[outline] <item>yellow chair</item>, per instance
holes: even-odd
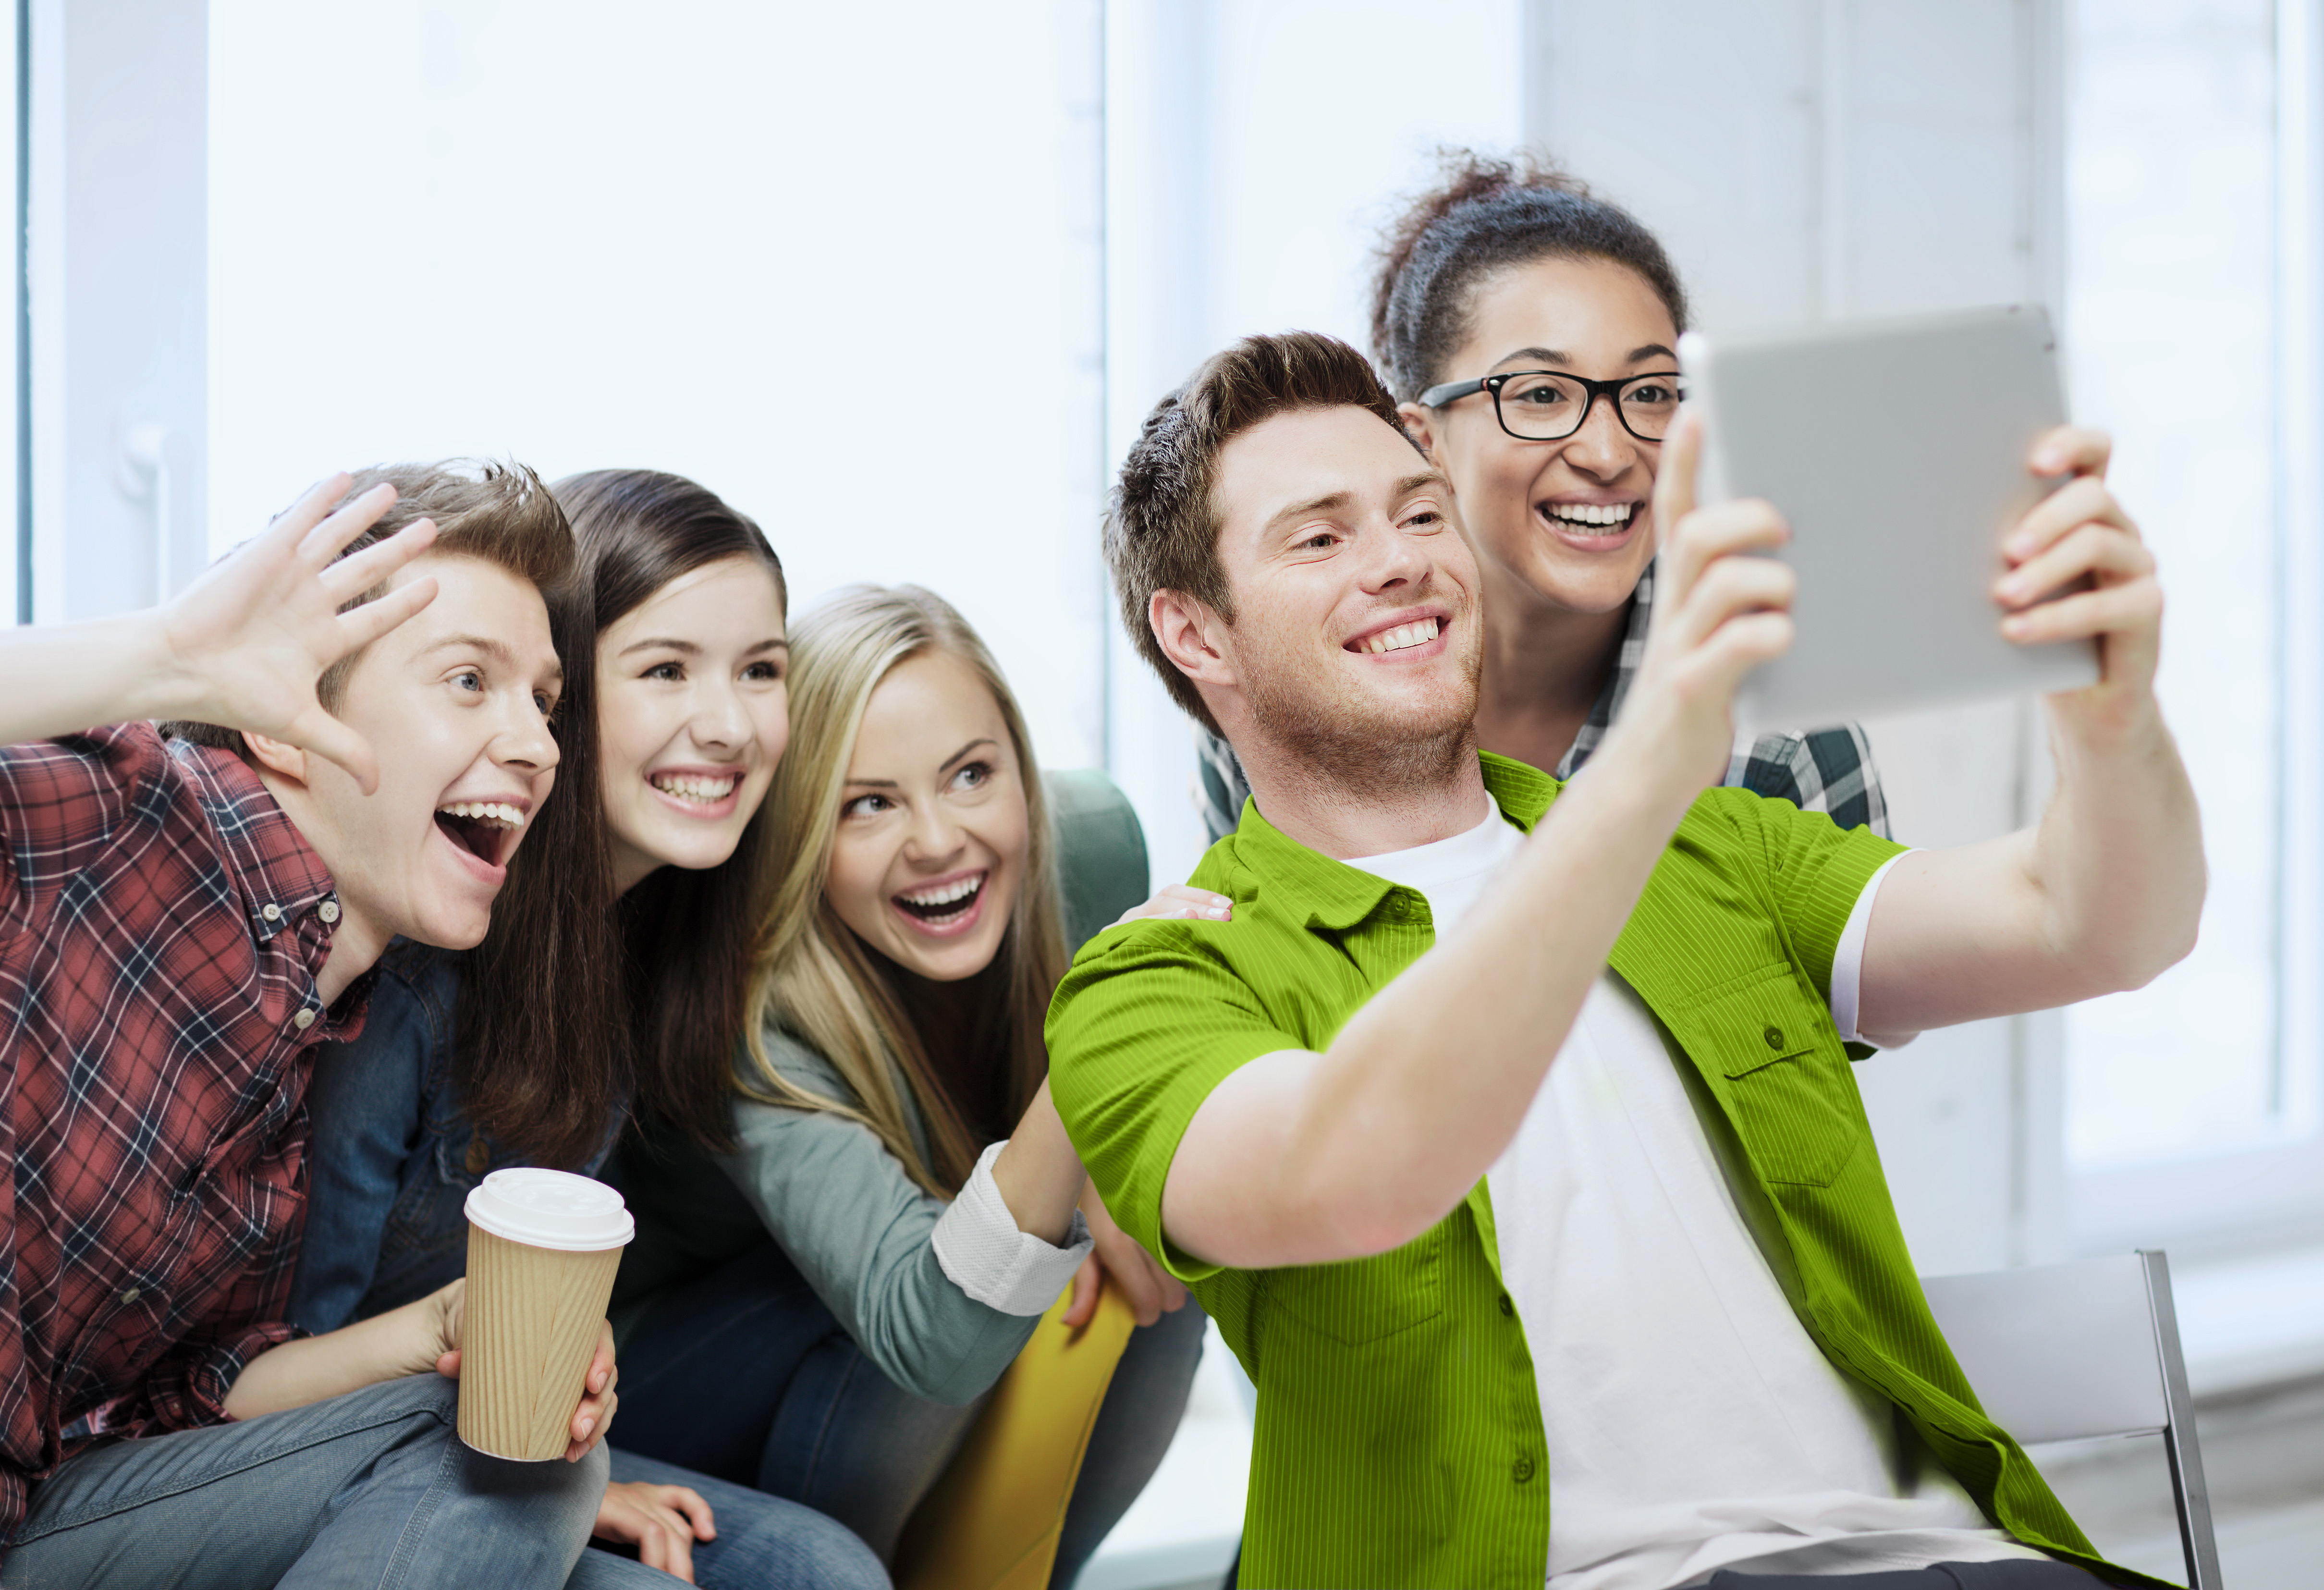
[[[1045,1590],[1055,1562],[1064,1518],[1106,1391],[1136,1322],[1116,1287],[1106,1286],[1093,1319],[1076,1331],[1061,1323],[1071,1290],[1049,1310],[996,1389],[955,1456],[908,1521],[897,1548],[892,1578],[898,1590]]]

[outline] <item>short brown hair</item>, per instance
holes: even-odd
[[[1362,408],[1406,435],[1394,399],[1363,356],[1350,345],[1316,332],[1249,337],[1204,361],[1178,390],[1161,400],[1148,415],[1120,472],[1104,522],[1104,550],[1127,630],[1178,705],[1215,734],[1219,728],[1192,682],[1163,653],[1148,617],[1152,596],[1162,589],[1183,591],[1234,623],[1233,599],[1216,551],[1222,521],[1213,498],[1218,458],[1228,441],[1281,412],[1345,406]]]
[[[385,539],[422,518],[434,520],[438,532],[429,554],[468,557],[493,564],[546,591],[572,574],[575,564],[574,541],[564,511],[534,471],[518,463],[453,458],[435,464],[382,465],[358,472],[336,509],[383,483],[393,485],[398,497],[383,516],[338,554],[342,559]],[[171,721],[161,726],[171,736],[248,756],[241,733],[217,726]],[[331,664],[317,681],[318,698],[326,709],[336,713],[362,651]],[[341,608],[346,612],[384,596],[388,586],[383,583],[358,595]]]

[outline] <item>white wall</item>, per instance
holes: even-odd
[[[790,570],[795,607],[848,580],[918,581],[953,599],[991,643],[1024,702],[1043,761],[1070,767],[1101,760],[1102,625],[1094,530],[1102,463],[1097,0],[1016,0],[998,6],[640,6],[604,0],[383,0],[361,6],[218,0],[211,16],[212,544],[230,545],[326,470],[385,459],[510,454],[551,476],[595,467],[653,467],[692,476],[761,521]]]

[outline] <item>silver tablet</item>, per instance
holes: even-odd
[[[1732,337],[1682,337],[1679,350],[1689,396],[1706,421],[1699,500],[1764,497],[1788,519],[1794,538],[1782,554],[1798,574],[1795,646],[1750,676],[1737,701],[1738,729],[1806,729],[1873,715],[2004,696],[2079,689],[2098,679],[2097,650],[2088,642],[2020,648],[2001,637],[1991,586],[2006,567],[1999,542],[2054,484],[2032,476],[2025,464],[2035,438],[2066,419],[2054,336],[2043,307],[2012,306],[1944,315],[1851,323],[1785,334]]]

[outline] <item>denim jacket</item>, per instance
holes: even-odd
[[[468,1122],[453,1076],[461,954],[398,939],[383,956],[367,1022],[355,1041],[319,1046],[310,1091],[309,1202],[288,1315],[290,1323],[318,1335],[425,1296],[465,1274],[467,1234],[466,1195],[492,1170],[528,1163]],[[610,1151],[616,1120],[594,1159],[580,1169],[595,1174]]]
[[[288,1317],[294,1325],[319,1334],[415,1299],[465,1274],[467,1235],[465,1197],[491,1170],[529,1162],[468,1122],[453,1077],[461,954],[397,939],[383,957],[365,1028],[355,1041],[319,1046],[310,1091],[309,1202]],[[1100,772],[1047,772],[1069,942],[1076,946],[1147,893],[1148,863],[1142,834],[1127,799]],[[678,1279],[703,1262],[695,1253],[661,1253],[642,1219],[639,1239],[626,1254],[614,1298],[617,1326],[634,1320],[622,1300]],[[617,1109],[597,1151],[578,1171],[615,1180],[634,1203],[653,1204],[652,1191],[606,1163],[630,1111]],[[749,1235],[750,1208],[715,1169],[701,1183],[678,1186],[685,1197],[715,1193]],[[792,1154],[830,1127],[870,1136],[835,1116],[784,1136]],[[730,1235],[707,1206],[687,1210],[687,1226]],[[770,1112],[785,1123],[799,1112]]]

